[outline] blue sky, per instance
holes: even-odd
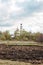
[[[12,33],[16,30],[17,26],[19,28],[20,27],[20,23],[24,24],[23,25],[23,28],[26,30],[34,32],[39,32],[37,31],[42,32],[43,32],[43,0],[0,0],[0,30],[1,30],[3,31],[8,30]]]

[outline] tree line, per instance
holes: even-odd
[[[14,33],[13,38],[11,35],[9,32],[10,31],[1,32],[0,30],[0,40],[11,40],[24,41],[34,41],[39,42],[43,42],[43,34],[39,32],[36,33],[28,32],[24,30],[23,29],[20,34],[20,31],[16,30]]]

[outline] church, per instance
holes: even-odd
[[[20,36],[21,35],[23,30],[22,25],[21,23],[20,25],[20,29],[19,31],[18,26],[15,32],[15,36]]]

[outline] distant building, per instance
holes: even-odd
[[[14,36],[12,33],[11,35],[12,39]]]
[[[11,38],[14,38],[14,34],[11,34]]]

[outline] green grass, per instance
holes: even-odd
[[[40,65],[38,64],[34,64],[23,62],[16,61],[6,60],[1,60],[0,58],[0,65]],[[39,64],[42,65],[43,65],[43,64]]]

